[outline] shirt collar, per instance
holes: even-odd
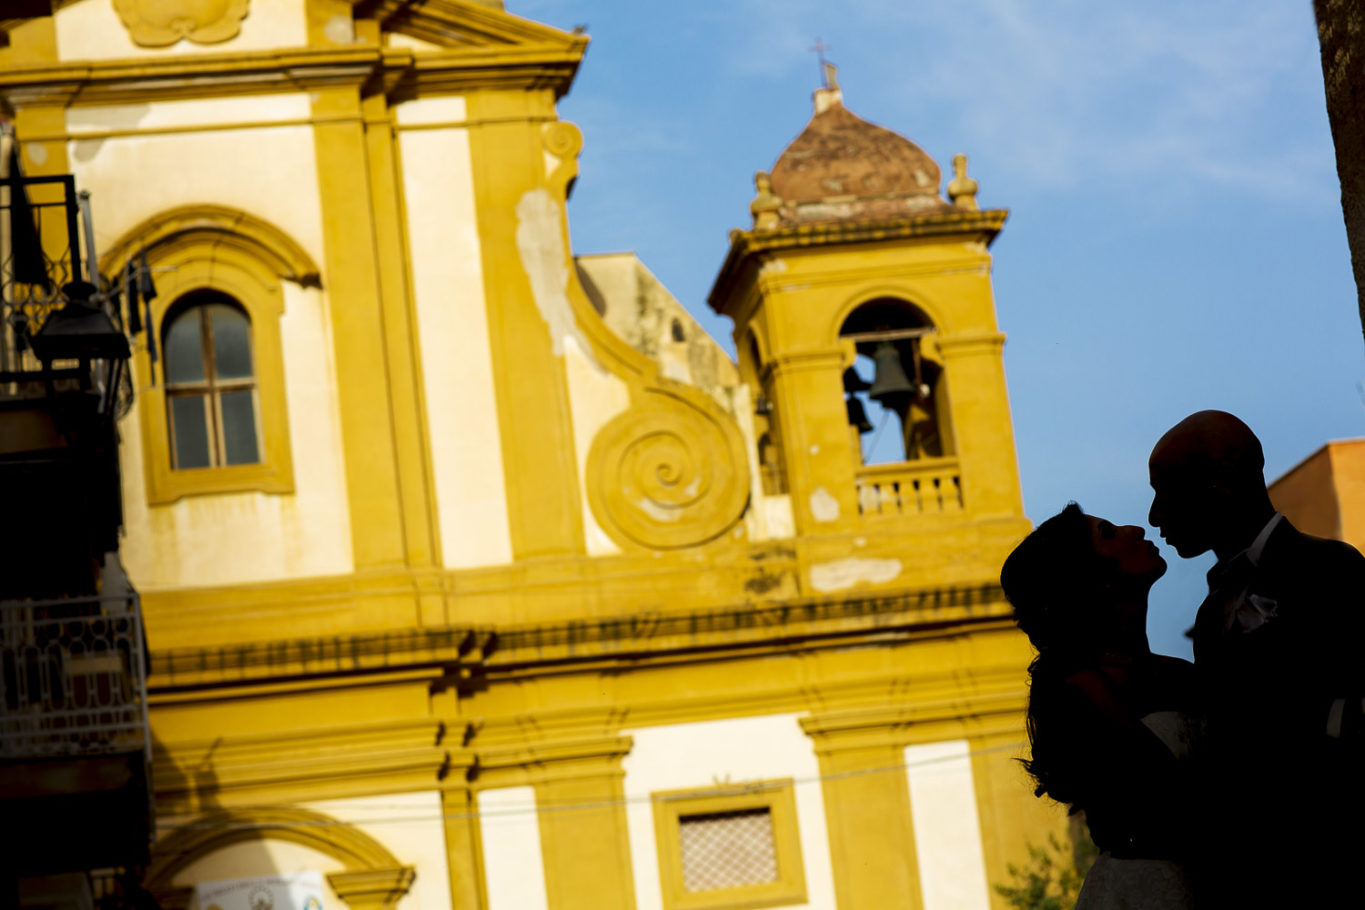
[[[1269,538],[1275,529],[1284,519],[1283,514],[1276,511],[1256,537],[1250,547],[1245,551],[1249,561],[1254,566],[1258,565],[1263,551]]]
[[[1269,538],[1280,523],[1285,519],[1277,510],[1263,527],[1251,544],[1244,550],[1214,565],[1207,573],[1208,582],[1211,589],[1217,589],[1221,583],[1234,577],[1241,577],[1247,569],[1239,569],[1238,566],[1254,568],[1258,565]]]

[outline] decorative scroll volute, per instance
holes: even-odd
[[[134,42],[144,47],[164,47],[185,39],[198,44],[220,43],[237,36],[248,10],[249,0],[113,0],[113,4]]]
[[[633,406],[603,427],[594,440],[587,461],[587,486],[590,503],[598,523],[618,542],[653,549],[674,549],[699,545],[722,535],[740,519],[749,498],[749,481],[744,441],[732,419],[690,388],[657,386],[645,389]]]
[[[584,480],[591,509],[600,527],[622,548],[659,550],[686,548],[708,543],[736,527],[748,503],[750,486],[746,444],[735,419],[701,389],[660,377],[657,362],[628,345],[610,329],[594,309],[572,268],[568,268],[567,296],[576,327],[596,363],[629,386],[631,406],[604,425],[595,435],[588,456]],[[542,145],[555,159],[545,181],[561,207],[577,171],[577,158],[583,143],[581,131],[571,123],[556,121],[543,127]],[[569,249],[566,223],[561,216],[564,248]]]

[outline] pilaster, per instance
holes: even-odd
[[[911,819],[909,789],[904,767],[903,745],[893,726],[842,728],[828,725],[818,714],[802,721],[803,730],[812,738],[819,763],[837,900],[839,907],[871,907],[907,910],[922,910],[914,832]]]
[[[824,348],[774,353],[772,371],[776,413],[781,414],[782,445],[797,531],[803,535],[827,534],[855,528],[858,518],[854,467],[860,460],[853,455],[840,378],[844,364],[843,349],[837,345]]]
[[[634,888],[624,798],[624,773],[620,762],[625,753],[609,747],[609,751],[576,762],[536,786],[537,802],[550,910],[635,910]]]
[[[984,733],[969,739],[973,780],[981,823],[982,847],[988,880],[991,885],[1009,883],[1009,865],[1023,867],[1029,863],[1028,846],[1045,846],[1048,832],[1055,832],[1062,842],[1066,843],[1067,820],[1066,807],[1052,800],[1033,796],[1034,783],[1018,759],[1028,755],[1028,748],[1021,738],[1021,730]],[[991,888],[991,905],[994,910],[1009,910],[1009,903]]]
[[[375,223],[375,253],[390,386],[399,492],[401,499],[406,562],[413,567],[432,567],[438,564],[439,543],[424,400],[422,389],[420,347],[416,333],[415,302],[412,295],[408,263],[410,259],[401,206],[402,195],[396,144],[391,114],[383,95],[374,94],[362,100],[372,209]]]
[[[460,784],[441,790],[441,803],[443,816],[451,905],[454,910],[476,910],[487,907],[487,896],[485,892],[481,841],[477,805],[473,792],[462,780]]]
[[[632,747],[631,737],[610,735],[519,743],[479,750],[481,781],[533,786],[535,790],[548,910],[635,910],[635,892],[629,845],[622,760]]]
[[[563,202],[547,187],[545,123],[554,120],[553,92],[487,89],[467,95],[471,157],[486,293],[491,354],[504,462],[510,536],[515,560],[585,552],[580,488],[562,351],[574,319],[566,293],[571,265],[566,244]]]
[[[70,167],[66,143],[59,139],[66,134],[66,99],[58,93],[33,103],[17,106],[15,112],[15,128],[23,153],[22,167],[26,176],[52,175],[70,173]]]
[[[316,88],[313,102],[314,132],[325,251],[323,284],[330,304],[352,536],[353,557],[357,571],[402,565],[407,555],[402,490],[398,474],[394,410],[390,402],[389,363],[391,356],[377,257],[377,241],[370,183],[370,165],[358,89],[354,86]]]
[[[963,496],[973,518],[1016,517],[1024,514],[1003,363],[1004,334],[996,332],[970,332],[941,337],[938,342],[952,399],[953,427],[965,490]]]
[[[40,93],[42,97],[15,107],[15,132],[21,149],[21,167],[25,176],[31,177],[57,175],[71,173],[67,144],[59,138],[66,133],[66,106],[70,96],[60,92]],[[39,219],[39,230],[43,246],[50,256],[59,257],[69,241],[65,217],[44,217]],[[28,198],[35,204],[59,202],[63,196],[60,184],[34,184],[27,188]],[[54,214],[61,210],[48,209]]]

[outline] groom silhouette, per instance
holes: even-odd
[[[1265,489],[1261,443],[1243,421],[1223,411],[1200,411],[1179,422],[1158,441],[1148,463],[1154,496],[1148,520],[1181,557],[1191,558],[1213,549],[1218,561],[1208,573],[1209,591],[1189,632],[1208,719],[1208,743],[1202,765],[1207,826],[1202,869],[1218,906],[1362,906],[1358,864],[1365,853],[1362,748],[1365,737],[1365,557],[1347,544],[1303,535],[1275,510]]]

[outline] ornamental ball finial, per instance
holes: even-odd
[[[768,231],[776,229],[779,223],[778,213],[781,207],[781,199],[772,192],[771,178],[768,172],[758,170],[755,174],[754,180],[757,193],[750,206],[754,221],[753,229],[757,231]]]
[[[978,182],[967,175],[967,155],[959,153],[955,155],[952,160],[954,171],[954,176],[947,188],[947,194],[950,201],[955,205],[961,208],[973,210],[978,210],[979,206],[976,200],[976,196],[979,187]]]

